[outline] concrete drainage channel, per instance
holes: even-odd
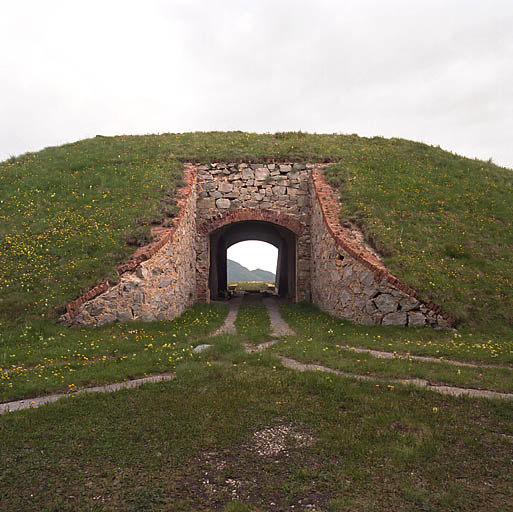
[[[408,385],[429,390],[441,394],[455,396],[468,396],[474,398],[513,399],[513,393],[504,393],[486,390],[430,384],[426,379],[406,379],[382,378],[346,372],[316,364],[299,362],[293,359],[277,355],[284,367],[298,371],[305,371],[324,372],[361,381],[384,382],[402,385]],[[85,393],[114,392],[123,389],[135,388],[147,383],[155,383],[172,380],[177,376],[171,373],[167,373],[106,385],[80,389],[70,394],[54,394],[36,398],[19,400],[0,404],[0,415],[5,413],[38,407],[68,397]],[[273,298],[265,298],[263,302],[268,311],[271,325],[271,334],[274,338],[258,345],[243,344],[245,351],[250,354],[262,352],[277,343],[279,337],[296,334],[280,316],[278,301]],[[479,365],[457,361],[442,360],[425,356],[405,356],[355,347],[343,346],[349,350],[366,353],[379,358],[387,358],[402,357],[416,360],[452,364],[456,366],[489,367],[503,368],[497,365]],[[243,298],[237,297],[230,302],[229,311],[224,323],[212,336],[236,333],[235,322]],[[197,354],[209,350],[212,344],[200,344],[192,351]]]
[[[69,394],[54,394],[30,399],[26,399],[0,404],[0,414],[33,408],[37,408],[43,405],[57,401],[63,398],[86,393],[96,393],[100,392],[107,393],[118,391],[122,389],[126,389],[135,388],[147,383],[155,383],[172,380],[177,376],[174,374],[161,374],[157,375],[121,382],[100,386],[79,389]]]

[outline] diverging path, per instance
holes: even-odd
[[[428,380],[417,378],[407,378],[401,379],[357,374],[343,371],[312,363],[305,363],[277,354],[284,367],[298,371],[306,371],[325,372],[362,381],[387,382],[402,385],[410,385],[446,395],[457,396],[467,396],[475,398],[513,399],[513,393],[504,393],[482,389],[464,388],[452,386],[432,384]],[[165,373],[132,380],[105,385],[79,389],[71,393],[54,394],[36,398],[19,400],[0,404],[0,415],[9,412],[39,407],[46,404],[68,397],[85,393],[114,392],[123,389],[131,389],[147,383],[155,383],[172,380],[177,376],[171,373]],[[272,339],[258,345],[244,344],[247,353],[262,352],[277,343],[282,336],[294,335],[295,333],[281,316],[279,309],[280,300],[274,297],[268,297],[261,300],[268,311],[270,322]],[[402,355],[358,347],[344,346],[344,348],[358,352],[364,352],[374,357],[390,359],[400,357],[429,362],[437,362],[461,366],[484,367],[503,367],[485,363],[481,365],[459,361],[443,360],[426,356],[418,356]],[[236,333],[235,322],[243,297],[236,297],[229,302],[229,312],[222,326],[214,332],[211,336]],[[200,346],[210,348],[210,344]]]
[[[513,399],[513,393],[502,393],[493,391],[468,388],[464,388],[442,385],[436,385],[430,384],[426,379],[412,378],[403,379],[383,378],[366,375],[355,374],[315,364],[302,363],[290,358],[280,356],[280,360],[285,367],[300,371],[317,371],[326,372],[363,381],[382,382],[391,382],[395,384],[410,385],[430,390],[442,394],[456,396],[469,396],[475,398],[490,398]]]

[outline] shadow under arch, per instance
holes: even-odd
[[[270,243],[278,249],[278,254],[276,276],[276,287],[278,294],[282,297],[295,300],[296,296],[296,234],[288,228],[272,222],[257,220],[244,220],[227,224],[211,232],[209,238],[210,259],[209,278],[210,299],[214,300],[227,296],[227,249],[237,243],[249,240],[255,240]]]

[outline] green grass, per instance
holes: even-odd
[[[446,330],[436,330],[425,327],[420,328],[376,327],[360,326],[330,316],[308,303],[286,304],[281,307],[281,314],[293,329],[305,337],[313,337],[321,344],[325,343],[354,346],[405,354],[421,355],[458,360],[513,365],[513,336],[495,335],[464,328],[458,331]]]
[[[250,362],[227,366],[211,360],[202,353],[203,360],[178,367],[178,378],[171,382],[148,385],[136,390],[76,397],[34,410],[1,416],[2,454],[0,461],[0,509],[7,511],[134,511],[287,510],[314,504],[319,511],[401,511],[421,510],[454,511],[507,510],[513,498],[511,460],[513,413],[511,403],[460,399],[404,388],[386,389],[348,379],[310,372],[304,374]],[[282,444],[287,451],[259,456],[258,449],[267,447],[256,439],[281,440],[273,435],[277,428],[287,428]]]
[[[462,323],[481,329],[487,328],[500,332],[511,331],[513,324],[513,282],[511,270],[513,266],[513,172],[482,161],[465,159],[437,148],[402,140],[373,139],[364,145],[347,152],[341,161],[326,171],[330,183],[339,189],[342,204],[341,221],[352,220],[358,223],[367,237],[385,256],[385,262],[390,271],[418,290],[424,298],[439,302]]]
[[[260,343],[270,339],[270,322],[267,310],[263,304],[257,302],[253,303],[250,298],[245,297],[239,309],[238,315],[235,324],[236,329],[238,334],[248,341],[255,343]]]
[[[68,328],[41,322],[36,326],[27,326],[19,337],[11,332],[0,347],[0,401],[39,396],[53,392],[72,391],[78,387],[119,381],[154,373],[174,371],[177,365],[194,357],[192,349],[199,344],[223,322],[227,312],[226,306],[219,304],[197,304],[181,316],[170,322],[112,324],[96,328]]]

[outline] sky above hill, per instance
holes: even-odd
[[[388,0],[258,0],[144,0],[87,0],[19,0],[0,4],[0,158],[100,134],[147,133],[214,130],[338,132],[402,137],[427,142],[470,157],[492,160],[513,169],[513,29],[513,2],[509,0]]]
[[[232,245],[227,251],[227,258],[240,263],[250,270],[261,269],[276,273],[277,260],[278,254],[278,249],[272,245],[268,243],[252,240],[248,240]]]

